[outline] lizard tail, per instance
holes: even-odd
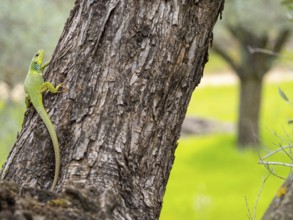
[[[53,183],[51,187],[51,191],[53,191],[57,183],[60,171],[60,152],[58,140],[56,132],[52,123],[46,111],[43,107],[37,107],[36,109],[41,118],[46,126],[50,135],[51,139],[53,143],[54,152],[55,158],[55,167],[54,178]]]

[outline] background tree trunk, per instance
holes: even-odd
[[[113,206],[110,219],[158,219],[166,185],[173,162],[181,127],[192,92],[199,83],[207,57],[208,47],[212,39],[212,29],[223,7],[223,1],[159,1],[137,0],[127,1],[111,0],[97,1],[77,0],[65,27],[45,77],[56,83],[64,82],[66,90],[57,96],[45,95],[45,105],[56,128],[61,148],[62,167],[57,189],[59,191],[75,183],[81,188],[86,186],[100,194],[110,195],[105,201],[119,204],[120,212]],[[49,188],[52,182],[54,166],[53,148],[47,131],[34,110],[30,108],[27,113],[23,125],[23,129],[1,173],[3,179],[26,185],[42,188]]]
[[[238,120],[238,137],[237,139],[240,146],[253,146],[257,145],[259,136],[259,126],[258,128],[260,111],[261,101],[262,83],[262,79],[241,79],[240,84],[239,117]]]

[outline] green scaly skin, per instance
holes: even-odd
[[[50,91],[52,93],[57,93],[62,84],[60,84],[55,87],[49,82],[45,82],[42,75],[43,71],[49,64],[49,61],[43,65],[44,51],[45,50],[41,49],[34,56],[30,65],[28,73],[24,82],[24,87],[26,95],[25,101],[27,108],[32,102],[32,104],[43,121],[47,128],[53,143],[54,150],[55,156],[55,170],[53,183],[50,190],[54,190],[58,180],[60,169],[60,152],[58,140],[56,132],[52,123],[44,107],[42,100],[42,96],[46,91]]]

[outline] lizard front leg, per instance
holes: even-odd
[[[46,67],[50,64],[50,61],[47,62],[41,66],[40,71],[43,72]]]

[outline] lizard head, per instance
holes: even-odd
[[[30,65],[31,70],[39,71],[42,65],[43,60],[44,56],[44,50],[42,49],[40,49],[34,56],[31,63],[31,67]]]

